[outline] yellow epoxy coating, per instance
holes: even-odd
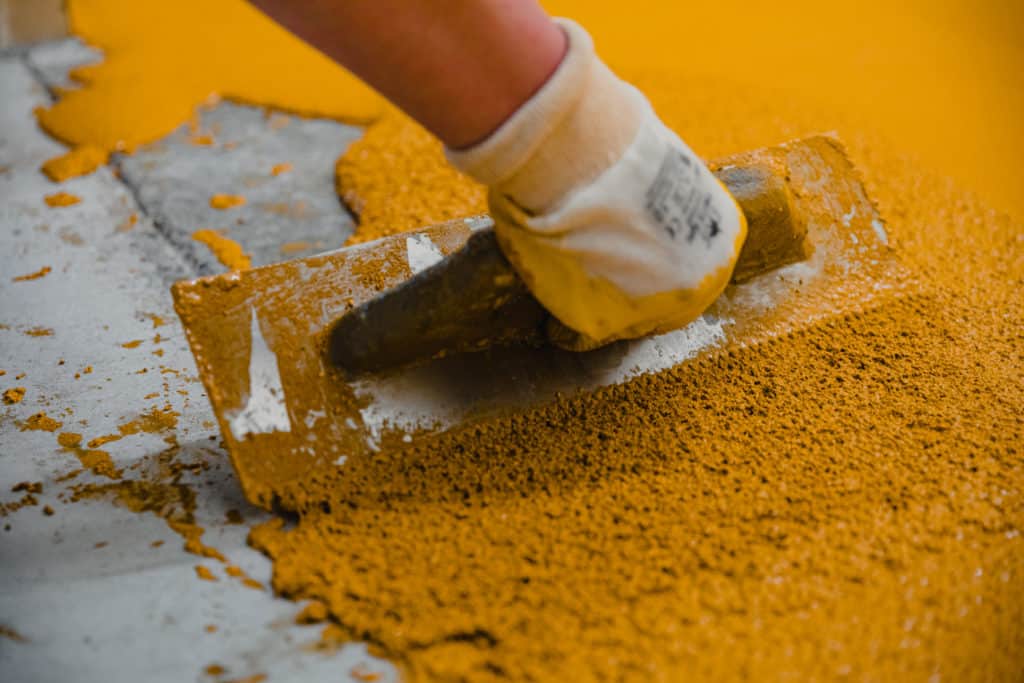
[[[716,79],[735,85],[736,93],[818,103],[823,111],[843,111],[854,124],[879,131],[939,172],[950,176],[1003,210],[1024,211],[1024,175],[1017,162],[1024,154],[1024,4],[1016,0],[958,1],[954,0],[858,1],[785,0],[769,3],[729,0],[710,2],[666,2],[651,0],[623,3],[550,0],[542,2],[550,12],[574,17],[592,33],[600,55],[614,67],[631,73],[639,69],[669,73],[682,82]],[[748,140],[738,131],[735,148],[706,153],[713,157],[770,144],[778,140]],[[688,135],[685,128],[679,131],[701,153],[705,139]],[[828,130],[836,124],[824,115],[819,125]],[[821,131],[794,131],[794,136]],[[840,128],[844,139],[852,131]]]
[[[918,0],[826,3],[801,0],[762,4],[733,0],[711,3],[671,3],[642,0],[628,4],[574,0],[551,0],[543,4],[553,13],[574,17],[593,34],[601,56],[623,72],[653,69],[671,74],[683,84],[715,79],[734,84],[738,98],[750,88],[753,96],[809,99],[880,131],[1004,210],[1024,210],[1024,180],[1015,160],[1024,157],[1024,41],[1020,40],[1024,3],[1007,0],[979,3]],[[191,117],[195,107],[216,95],[297,112],[353,121],[371,121],[382,111],[379,97],[359,81],[281,29],[242,0],[185,0],[177,3],[70,0],[69,11],[73,31],[106,53],[104,63],[76,70],[85,88],[64,93],[56,105],[39,113],[41,125],[69,144],[92,144],[108,150],[127,149],[160,138]],[[738,130],[729,149],[706,149],[708,139],[682,131],[693,147],[711,157],[778,142],[774,140],[749,140]],[[821,117],[821,128],[831,128],[828,117]]]
[[[71,145],[91,144],[107,150],[128,150],[163,137],[192,116],[195,107],[216,96],[308,114],[359,122],[375,118],[381,109],[381,98],[341,68],[270,21],[243,0],[190,0],[175,2],[100,0],[71,0],[68,9],[72,30],[86,42],[105,51],[103,63],[77,69],[72,75],[85,86],[62,94],[57,104],[38,113],[40,124],[57,138]]]
[[[551,1],[549,8],[586,24],[605,58],[648,93],[666,121],[707,158],[837,128],[887,220],[889,243],[929,286],[924,294],[859,314],[821,320],[804,331],[539,409],[456,432],[430,447],[352,459],[336,478],[313,481],[295,526],[272,522],[256,529],[250,539],[274,559],[274,590],[287,596],[320,601],[347,636],[365,636],[402,667],[407,680],[946,680],[1018,681],[1024,641],[1022,407],[1024,400],[1021,355],[1024,199],[1017,169],[1022,150],[1021,3],[822,3],[788,0],[759,8],[750,3],[657,3],[643,0],[625,5]],[[161,70],[146,71],[147,41],[188,47],[193,23],[213,22],[238,3],[180,3],[165,11],[188,14],[176,36],[148,10],[75,0],[74,15],[96,8],[90,41],[124,46],[110,57],[156,81],[152,99],[100,69],[92,69],[98,93],[73,95],[85,116],[60,119],[75,136],[108,127],[114,140],[156,135],[152,120],[123,117],[117,102],[175,126],[208,94],[160,82]],[[382,122],[349,156],[339,177],[366,218],[420,219],[428,209],[458,212],[481,200],[478,190],[442,173],[440,149],[417,131],[383,135],[394,120]],[[243,23],[209,23],[257,80],[262,63],[244,59],[254,38]],[[204,83],[229,96],[222,56],[180,58],[208,70]],[[335,98],[344,104],[324,115],[347,116],[345,85],[323,79],[302,96]],[[272,84],[252,91],[261,104],[302,109]],[[999,213],[961,187],[971,188],[1011,215]],[[175,98],[179,120],[160,107]],[[425,201],[448,191],[443,207]],[[410,140],[425,151],[405,157]]]

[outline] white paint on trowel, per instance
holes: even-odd
[[[724,341],[726,336],[723,326],[727,322],[710,315],[704,315],[685,327],[664,334],[628,342],[628,350],[616,367],[612,368],[597,380],[600,385],[608,385],[621,383],[647,372],[657,372],[668,369],[696,356],[701,351],[712,347]]]
[[[853,206],[847,213],[842,216],[842,221],[845,227],[850,227],[853,219],[857,213],[857,207]]]
[[[443,254],[426,234],[417,234],[406,238],[407,258],[408,264],[413,275],[427,269],[443,259]]]
[[[249,362],[249,393],[244,407],[229,418],[229,426],[235,439],[241,440],[250,434],[255,434],[292,431],[286,407],[284,390],[281,381],[276,357],[267,344],[262,334],[255,309],[253,307],[251,321],[251,350]]]
[[[647,372],[656,372],[675,366],[724,341],[726,336],[724,328],[730,321],[706,314],[685,328],[654,337],[623,343],[614,347],[573,357],[569,368],[560,377],[530,378],[528,355],[518,359],[514,370],[500,362],[489,370],[487,366],[476,367],[474,376],[456,380],[436,374],[428,367],[420,366],[389,376],[370,376],[354,381],[351,385],[358,397],[366,401],[359,414],[367,446],[374,451],[379,449],[383,434],[389,431],[443,430],[460,423],[467,415],[484,413],[498,406],[518,407],[546,399],[556,392],[571,393],[579,389],[592,389],[624,382]],[[509,372],[521,379],[514,387],[508,385]],[[401,439],[407,443],[413,440],[406,433]]]
[[[871,225],[879,239],[883,245],[888,245],[888,237],[884,225],[881,220],[876,218],[872,220]]]

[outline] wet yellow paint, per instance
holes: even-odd
[[[671,74],[682,87],[697,87],[708,78],[734,85],[735,96],[818,101],[823,111],[844,111],[845,118],[886,134],[894,144],[916,154],[941,173],[947,174],[1004,210],[1024,211],[1023,179],[1016,160],[1024,157],[1024,41],[1020,40],[1024,3],[1008,0],[979,3],[914,0],[905,3],[792,0],[763,4],[732,0],[710,3],[670,3],[648,0],[622,3],[551,0],[543,4],[553,13],[573,16],[591,31],[604,58],[625,73],[654,70]],[[107,54],[104,63],[75,71],[86,87],[63,94],[55,106],[38,114],[44,128],[70,144],[92,144],[107,150],[126,149],[160,138],[191,117],[196,106],[216,96],[349,121],[369,121],[381,112],[381,101],[370,89],[240,0],[186,0],[174,3],[71,0],[69,7],[72,30]],[[690,143],[710,157],[774,143],[779,140],[751,140],[739,129],[724,150],[713,143],[722,137],[683,132]],[[791,130],[791,137],[850,125],[824,115],[817,118],[817,130]]]
[[[90,144],[106,150],[127,150],[161,138],[192,117],[195,107],[217,96],[250,103],[273,106],[302,114],[313,114],[355,122],[373,119],[382,107],[379,96],[322,55],[283,30],[242,0],[187,0],[175,2],[100,0],[71,0],[68,9],[72,30],[87,42],[105,51],[104,62],[77,69],[71,74],[86,87],[62,93],[56,105],[37,114],[43,128],[70,145]]]
[[[884,134],[898,147],[914,153],[935,170],[951,176],[1003,209],[1024,211],[1024,176],[1016,162],[1024,155],[1024,57],[1024,4],[1016,0],[989,0],[985,2],[917,0],[896,3],[879,0],[828,2],[817,0],[682,2],[647,0],[623,3],[550,0],[543,3],[552,13],[571,15],[592,32],[599,51],[612,65],[626,71],[655,70],[670,74],[682,83],[713,79],[735,85],[737,96],[770,97],[818,103],[823,111],[843,111],[849,118],[843,122],[823,114],[818,120],[819,130],[793,130],[794,136],[835,128],[852,120],[838,132],[846,137],[854,129],[868,128]],[[709,150],[709,157],[779,142],[775,140],[748,140],[737,130],[736,149]],[[680,132],[699,150],[718,135],[689,136],[684,128]]]

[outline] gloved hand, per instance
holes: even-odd
[[[590,36],[574,22],[559,19],[569,43],[567,54],[553,75],[521,108],[483,142],[464,150],[447,150],[450,162],[489,188],[489,204],[501,248],[539,302],[578,337],[552,332],[553,342],[579,350],[681,327],[698,317],[720,294],[728,282],[746,235],[746,218],[730,194],[680,138],[662,123],[643,94],[613,74],[595,54]]]

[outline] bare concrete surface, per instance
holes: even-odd
[[[0,623],[23,638],[0,637],[0,678],[4,683],[78,681],[213,681],[202,669],[214,663],[227,669],[222,680],[266,673],[268,681],[354,681],[349,672],[362,663],[394,681],[394,668],[369,657],[361,644],[318,653],[305,646],[318,640],[319,628],[293,625],[297,605],[225,578],[219,563],[183,552],[182,541],[157,515],[131,512],[106,500],[71,502],[66,492],[71,484],[109,481],[86,472],[69,482],[57,480],[79,466],[76,457],[57,446],[56,433],[23,429],[25,420],[40,410],[87,438],[108,434],[149,408],[168,405],[180,415],[174,435],[185,457],[209,465],[182,479],[197,492],[196,522],[207,529],[204,540],[255,579],[269,586],[270,563],[244,543],[248,526],[265,516],[245,504],[211,421],[212,416],[166,289],[173,280],[216,268],[190,245],[187,235],[200,227],[228,227],[212,223],[205,196],[212,191],[237,191],[253,197],[245,223],[229,227],[262,260],[269,260],[282,243],[315,236],[336,246],[344,237],[347,217],[335,198],[333,211],[324,196],[336,154],[356,133],[324,122],[294,121],[276,131],[265,126],[262,112],[232,105],[205,114],[202,125],[219,126],[221,139],[238,142],[233,150],[195,148],[180,132],[158,147],[122,161],[126,183],[107,168],[56,187],[37,170],[42,162],[65,151],[39,130],[30,112],[48,100],[42,82],[59,83],[67,66],[88,53],[68,42],[0,58],[0,330],[0,392],[19,385],[27,390],[21,403],[0,406],[0,504],[17,500],[11,488],[21,481],[42,482],[38,503],[0,516]],[[137,433],[105,446],[117,467],[126,468],[168,448],[164,434]],[[316,215],[305,222],[275,215],[263,221],[259,202],[293,200],[304,196]],[[244,185],[263,155],[294,164],[292,173]],[[59,189],[82,197],[79,205],[50,209],[43,198]],[[194,572],[197,564],[208,566],[221,580],[201,582]],[[245,525],[226,524],[227,510],[241,511]],[[36,280],[12,281],[46,267],[52,271]],[[167,322],[155,329],[153,315]]]
[[[334,163],[348,145],[362,134],[359,128],[328,121],[268,112],[259,108],[224,102],[200,112],[194,125],[184,126],[163,140],[141,148],[131,155],[115,155],[114,164],[144,210],[200,276],[220,272],[224,269],[204,245],[190,238],[196,229],[212,228],[243,244],[256,266],[340,247],[353,231],[355,222],[340,203],[334,186]],[[39,46],[26,54],[26,63],[48,88],[74,86],[67,77],[68,69],[99,60],[102,54],[74,39]],[[228,210],[213,209],[208,202],[213,194],[241,195],[247,200],[244,205]],[[274,175],[273,168],[286,163],[291,169]]]
[[[34,47],[25,53],[24,60],[36,78],[48,88],[58,87],[63,88],[71,88],[76,85],[67,74],[72,68],[101,61],[103,56],[102,52],[85,44],[77,38],[72,37],[68,39],[44,43]]]
[[[185,126],[161,142],[144,147],[131,156],[118,156],[115,161],[125,182],[135,190],[138,201],[180,251],[194,264],[198,273],[204,275],[224,270],[207,248],[190,237],[197,228],[212,228],[243,244],[256,266],[340,247],[353,230],[355,224],[340,204],[334,185],[334,161],[360,133],[360,129],[324,120],[311,120],[280,114],[269,115],[257,108],[223,102],[214,109],[201,112],[196,134],[211,136],[214,145],[197,145],[190,142],[194,135]],[[241,195],[247,200],[244,205],[226,210],[213,209],[208,202],[213,194]],[[289,163],[291,170],[272,176],[274,165]]]

